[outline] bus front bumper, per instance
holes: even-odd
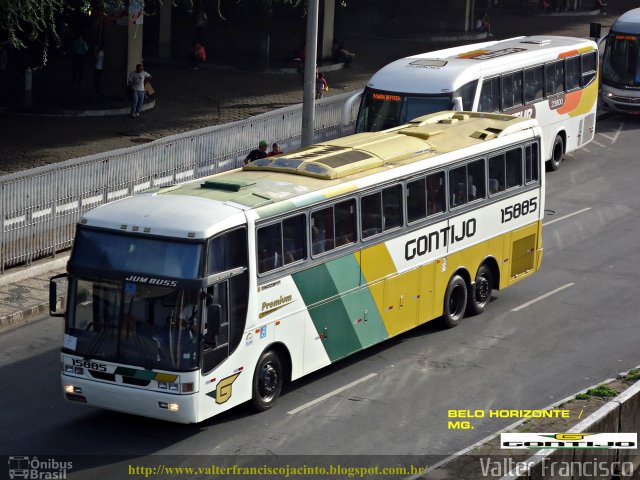
[[[602,96],[602,100],[606,108],[616,112],[634,114],[640,114],[640,96],[631,96],[609,92],[603,92]]]
[[[90,406],[179,423],[197,423],[197,394],[171,394],[96,381],[73,376],[68,376],[63,373],[61,378],[63,393],[66,400],[75,403],[83,403]]]

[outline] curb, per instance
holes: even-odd
[[[42,313],[49,313],[49,304],[47,303],[37,305],[14,313],[6,316],[0,317],[0,335],[8,327],[16,326],[21,320],[24,320],[23,324],[28,324],[30,319],[35,316]]]
[[[130,107],[120,107],[122,108],[91,110],[62,110],[56,113],[44,112],[40,113],[34,112],[28,112],[13,111],[10,109],[6,109],[5,112],[12,115],[23,116],[52,117],[94,117],[105,116],[128,115],[130,111]],[[141,111],[147,111],[155,108],[155,99],[143,104]]]
[[[18,268],[15,272],[7,273],[0,275],[0,287],[1,287],[46,273],[64,268],[69,259],[69,252],[58,256],[54,259],[49,260],[28,266]]]

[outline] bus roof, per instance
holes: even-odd
[[[621,33],[640,34],[640,8],[636,8],[626,12],[615,20],[610,29],[610,33]]]
[[[244,210],[254,210],[257,217],[269,217],[384,181],[384,173],[394,168],[404,169],[398,175],[409,175],[425,168],[421,162],[428,160],[433,167],[451,162],[450,152],[470,147],[486,145],[485,150],[490,148],[488,142],[520,133],[532,139],[537,124],[535,120],[499,114],[460,112],[440,112],[415,119],[407,124],[380,132],[361,133],[317,144],[283,155],[262,159],[244,167],[190,182],[131,197],[94,209],[83,216],[80,223],[90,226],[185,238],[208,238],[222,227],[229,228],[240,223]]]
[[[558,36],[525,36],[502,40],[472,44],[410,56],[395,61],[387,65],[374,74],[366,85],[372,89],[402,93],[442,94],[450,93],[470,81],[483,77],[566,56],[570,53],[575,53],[597,49],[596,43],[588,39]],[[508,63],[504,61],[508,55]]]

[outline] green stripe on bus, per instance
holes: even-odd
[[[359,350],[363,347],[351,321],[347,307],[329,270],[328,265],[336,263],[331,267],[336,271],[348,272],[351,258],[352,265],[357,265],[351,254],[344,258],[332,261],[328,264],[320,265],[305,271],[294,274],[293,279],[306,305],[310,306],[309,313],[319,335],[323,337],[322,341],[327,354],[332,362]],[[346,274],[356,279],[359,275],[359,270]],[[329,301],[317,303],[326,298],[333,298]]]

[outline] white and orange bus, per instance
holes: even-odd
[[[542,129],[542,156],[552,171],[560,167],[565,153],[578,149],[594,138],[598,89],[597,81],[598,55],[597,44],[588,39],[554,36],[531,36],[466,45],[402,58],[382,68],[369,81],[363,93],[356,124],[356,132],[377,131],[400,125],[418,116],[449,109],[470,111],[493,112],[536,118]],[[347,106],[358,100],[354,96]]]

